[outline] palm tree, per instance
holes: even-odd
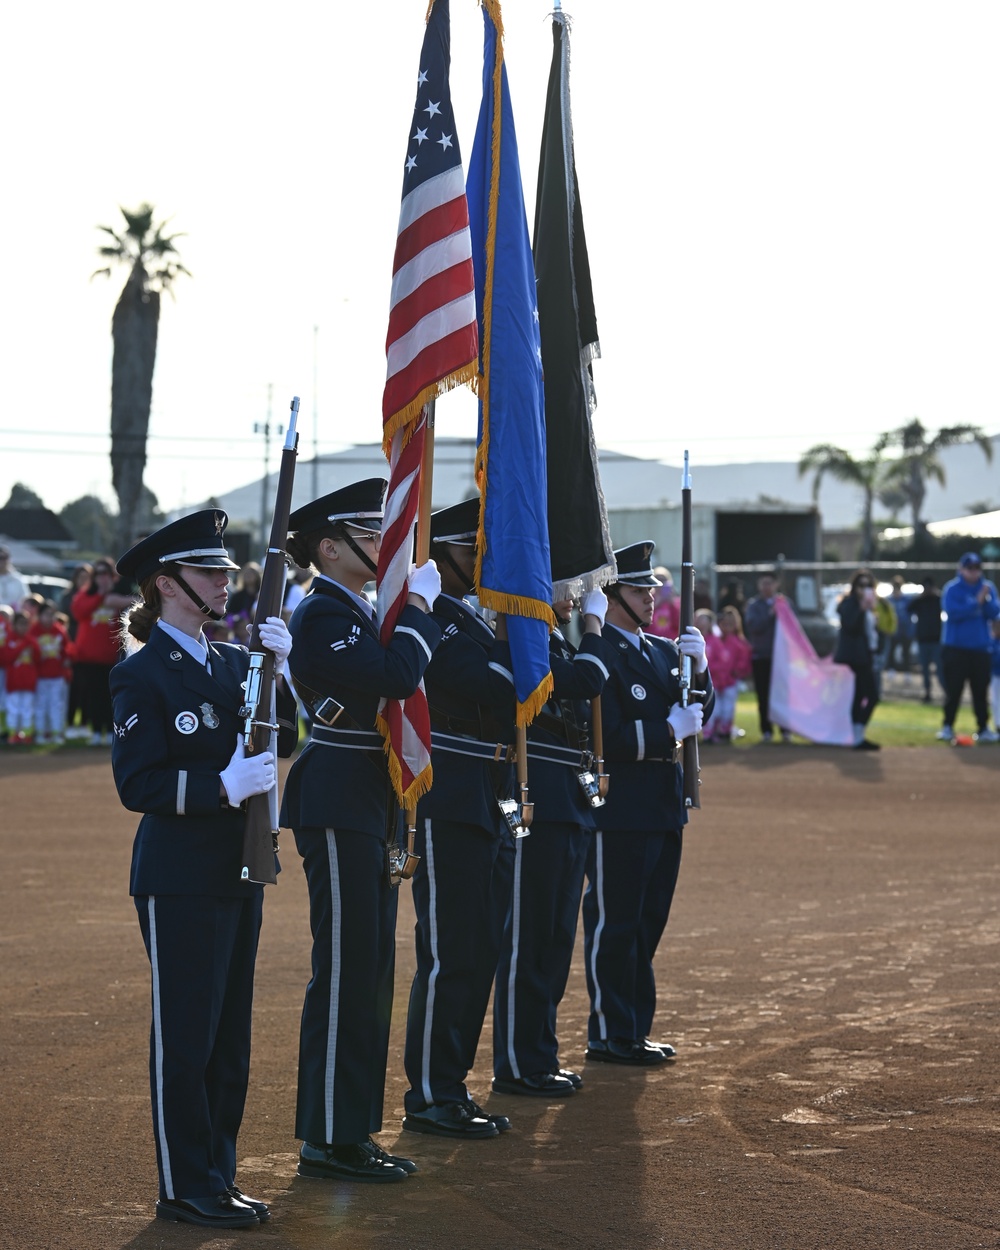
[[[106,225],[97,227],[113,240],[97,250],[110,263],[91,276],[111,276],[113,263],[128,266],[128,276],[117,303],[112,320],[113,352],[111,409],[111,453],[113,485],[119,500],[119,539],[123,547],[129,547],[136,538],[137,513],[142,491],[156,352],[161,291],[169,291],[176,276],[190,273],[178,260],[174,240],[182,236],[164,234],[166,221],[153,226],[154,208],[146,202],[133,212],[120,208],[127,226],[121,233]]]
[[[813,499],[817,501],[823,476],[827,474],[837,480],[859,486],[863,493],[862,526],[862,540],[859,560],[869,562],[874,554],[873,508],[875,499],[885,483],[886,463],[883,454],[889,443],[890,435],[884,434],[879,436],[867,457],[858,460],[846,450],[829,443],[814,445],[803,454],[798,465],[799,477],[813,471]]]
[[[927,535],[927,524],[922,515],[929,481],[935,481],[943,486],[947,480],[939,454],[945,447],[973,443],[980,447],[988,463],[992,463],[993,449],[992,441],[978,425],[962,424],[941,428],[932,437],[919,419],[915,419],[889,434],[890,445],[900,448],[901,455],[892,463],[889,473],[889,481],[901,491],[912,514],[915,544],[924,541]]]

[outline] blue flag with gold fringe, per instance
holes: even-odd
[[[535,275],[523,194],[512,109],[503,54],[502,20],[498,0],[482,0],[485,30],[483,100],[470,160],[467,182],[480,343],[479,396],[479,433],[476,470],[481,492],[476,589],[481,604],[506,615],[514,673],[518,725],[529,724],[552,692],[548,637],[555,620],[551,609],[552,581],[548,535],[544,398]]]

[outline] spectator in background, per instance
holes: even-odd
[[[903,593],[904,578],[898,574],[891,579],[893,588],[888,599],[894,609],[896,617],[896,629],[891,639],[887,667],[901,673],[908,673],[910,668],[911,650],[914,634],[910,611],[910,598]]]
[[[28,588],[24,580],[12,563],[10,549],[4,544],[0,542],[0,605],[5,605],[14,610],[19,609],[23,600],[28,593]]]
[[[13,609],[7,605],[0,604],[0,734],[6,737],[6,668],[2,662],[3,653],[8,639],[12,631]]]
[[[869,570],[863,569],[854,574],[849,591],[838,604],[841,628],[833,661],[851,667],[855,677],[855,686],[851,714],[855,750],[878,750],[880,746],[866,738],[866,727],[879,700],[878,684],[875,669],[875,661],[880,643],[877,622],[877,605],[879,600],[876,594],[874,578]]]
[[[67,620],[67,630],[69,641],[69,654],[72,661],[74,654],[78,624],[72,613],[72,601],[79,591],[90,584],[93,574],[93,567],[85,562],[76,566],[73,573],[71,585],[58,602],[59,611]],[[67,739],[89,736],[85,724],[78,727],[75,724],[77,714],[82,712],[82,702],[80,686],[81,679],[77,667],[73,664],[71,681],[68,690],[68,700],[65,735]]]
[[[35,742],[41,744],[63,745],[64,737],[68,689],[72,671],[68,655],[69,641],[64,619],[58,616],[55,602],[45,601],[30,631],[39,646],[39,673],[36,694],[35,721]]]
[[[655,593],[654,609],[652,622],[646,632],[675,641],[679,638],[680,600],[675,591],[670,571],[665,566],[657,566],[653,571],[653,575],[659,579],[661,583]]]
[[[236,588],[230,597],[227,610],[226,623],[231,633],[231,640],[241,645],[246,645],[249,637],[249,627],[252,623],[262,580],[262,567],[254,562],[248,562],[241,570],[236,579]]]
[[[768,743],[773,738],[773,726],[770,719],[769,698],[775,630],[775,602],[779,595],[778,580],[774,573],[762,573],[757,579],[757,593],[747,604],[744,619],[745,634],[751,648],[753,679],[757,697],[760,729],[762,740]],[[785,741],[790,740],[790,734],[782,728],[782,736]]]
[[[940,644],[942,628],[941,613],[941,594],[933,577],[928,576],[923,580],[922,593],[911,600],[909,608],[913,631],[916,639],[924,686],[923,703],[932,702],[930,670],[932,665],[939,684],[943,686],[941,670],[941,651]]]
[[[896,611],[889,597],[878,595],[873,578],[873,587],[875,588],[874,609],[877,637],[877,646],[873,658],[873,669],[879,699],[881,698],[882,678],[888,665],[897,627]]]
[[[718,603],[718,610],[720,614],[727,607],[734,607],[740,616],[742,636],[742,625],[746,608],[746,600],[742,583],[738,579],[732,578],[727,581]]]
[[[706,636],[708,665],[716,693],[715,708],[703,731],[704,742],[730,743],[734,737],[742,736],[743,731],[734,729],[735,712],[740,682],[750,677],[752,672],[752,658],[750,645],[744,636],[739,611],[735,605],[729,604],[721,610],[718,617],[718,631]]]
[[[954,722],[965,686],[968,682],[978,729],[978,741],[995,742],[1000,739],[996,731],[988,728],[988,691],[991,679],[992,632],[990,622],[1000,616],[997,587],[983,577],[981,559],[977,552],[967,552],[960,558],[957,576],[947,583],[942,594],[942,605],[945,616],[942,638],[941,657],[945,691],[944,722],[936,737],[951,742],[954,738]]]
[[[34,722],[35,703],[40,657],[37,641],[29,634],[30,620],[25,613],[18,611],[13,614],[12,623],[0,660],[6,671],[6,704],[8,745],[31,745]]]
[[[990,692],[994,727],[994,731],[1000,734],[1000,617],[991,621],[992,644],[991,653],[991,679]]]
[[[295,568],[287,584],[281,613],[283,621],[289,621],[294,610],[303,599],[308,591],[313,578],[313,572],[311,568],[307,569]]]
[[[80,693],[84,721],[92,730],[91,746],[111,745],[113,717],[109,680],[110,671],[119,658],[118,618],[122,610],[134,603],[134,596],[121,593],[116,587],[117,572],[110,557],[95,560],[92,581],[73,597],[71,612],[79,625],[74,650],[74,662],[80,677]]]

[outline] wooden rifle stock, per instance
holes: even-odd
[[[679,628],[680,635],[694,623],[694,585],[695,577],[692,553],[691,477],[689,467],[689,453],[685,450],[682,483],[682,558]],[[700,808],[700,764],[697,734],[683,738],[682,749],[683,783],[685,808]],[[685,708],[699,697],[693,688],[693,665],[691,659],[682,655],[680,660],[681,702]]]
[[[239,713],[244,723],[243,738],[247,755],[273,750],[276,756],[277,726],[276,722],[274,656],[261,642],[259,629],[269,616],[280,616],[286,587],[286,547],[297,451],[296,425],[300,398],[291,400],[291,414],[280,466],[269,541],[263,562],[261,583],[249,642],[250,660],[244,703]],[[246,800],[241,880],[272,885],[277,881],[274,856],[277,849],[277,786],[267,793],[254,795]]]

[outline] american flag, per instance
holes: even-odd
[[[476,377],[478,338],[468,210],[460,151],[449,92],[450,24],[448,0],[436,0],[428,14],[417,82],[417,92],[405,163],[386,345],[387,375],[383,399],[383,448],[391,464],[377,577],[380,636],[384,646],[389,642],[406,598],[427,421],[425,407],[439,395]],[[412,805],[431,783],[429,714],[423,685],[406,701],[387,700],[379,712],[394,787],[403,805]]]

